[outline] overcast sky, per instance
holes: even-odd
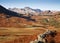
[[[7,8],[15,8],[13,7],[20,8],[29,7],[33,8],[37,8],[43,10],[60,10],[60,0],[0,0],[0,5],[1,5]]]

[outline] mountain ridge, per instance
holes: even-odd
[[[24,14],[28,14],[29,13],[33,15],[36,13],[37,13],[37,14],[41,12],[41,10],[39,9],[33,9],[29,7],[26,7],[22,8],[9,8],[9,10],[19,13]]]

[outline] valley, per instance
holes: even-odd
[[[40,41],[42,39],[39,39],[41,35],[40,35],[41,33],[44,37],[45,33],[46,35],[44,39],[44,40],[47,39],[48,43],[50,43],[52,39],[53,39],[55,43],[60,43],[60,11],[56,11],[56,12],[48,10],[49,11],[41,11],[38,9],[34,9],[27,7],[23,9],[20,9],[18,10],[21,11],[22,10],[22,12],[16,12],[18,9],[16,8],[15,7],[13,11],[13,9],[11,10],[12,9],[7,9],[4,7],[0,5],[0,43],[28,43],[32,42],[33,43],[39,43],[36,41]],[[55,33],[56,31],[55,37],[52,37],[50,33],[50,32]],[[16,11],[14,10],[16,9]],[[32,11],[32,15],[31,13]]]

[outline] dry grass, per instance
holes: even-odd
[[[38,27],[26,28],[12,28],[0,27],[0,43],[25,43],[29,43],[29,41],[34,40],[36,39],[38,34],[44,33],[47,29],[46,28]],[[57,28],[50,29],[49,27],[49,30],[53,30],[51,31],[56,30],[57,30],[57,34],[58,33],[56,37],[55,38],[56,41],[57,39],[56,43],[59,43],[60,41],[60,29],[59,28],[55,29]],[[21,42],[21,41],[22,41],[23,42]]]
[[[22,38],[24,40],[24,38],[26,39],[25,37],[29,38],[28,37],[31,37],[32,36],[33,37],[34,35],[37,35],[44,32],[46,30],[44,28],[37,28],[36,26],[35,28],[5,28],[5,27],[0,27],[0,43],[2,43],[3,42],[4,43],[4,42],[10,41],[18,38],[19,39],[19,38]],[[20,36],[18,37],[18,36]],[[4,39],[2,40],[2,39]],[[23,37],[24,37],[24,38]]]

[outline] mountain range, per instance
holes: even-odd
[[[22,27],[22,26],[25,26],[25,24],[27,25],[27,24],[32,24],[35,21],[35,19],[33,19],[30,16],[24,16],[23,14],[20,14],[7,9],[6,8],[0,5],[0,27],[6,26],[6,27],[11,27],[12,26],[12,27]],[[17,23],[17,22],[19,22]],[[30,22],[32,22],[30,23]],[[16,24],[14,25],[14,24]],[[29,22],[28,21],[29,21]],[[19,23],[19,24],[18,24]]]
[[[29,7],[26,7],[22,8],[8,8],[8,10],[13,11],[17,13],[27,15],[27,16],[30,15],[30,16],[33,15],[53,15],[58,12],[60,12],[60,11],[55,11],[45,10],[45,11],[38,9],[33,9]]]
[[[37,26],[39,26],[37,27],[45,25],[46,22],[46,25],[48,21],[52,18],[54,18],[54,19],[59,17],[55,15],[60,15],[60,11],[51,11],[49,10],[43,11],[39,9],[34,9],[27,7],[21,9],[17,8],[11,8],[7,9],[4,7],[0,5],[0,27],[29,27],[34,26],[32,27]],[[57,18],[57,20],[58,20],[58,19]],[[44,22],[44,23],[43,24],[43,22]],[[51,24],[51,23],[50,22],[50,24]]]
[[[40,13],[42,11],[39,9],[33,9],[29,7],[24,7],[26,8],[9,8],[9,10],[22,14],[28,14],[28,13],[32,14],[36,13]]]

